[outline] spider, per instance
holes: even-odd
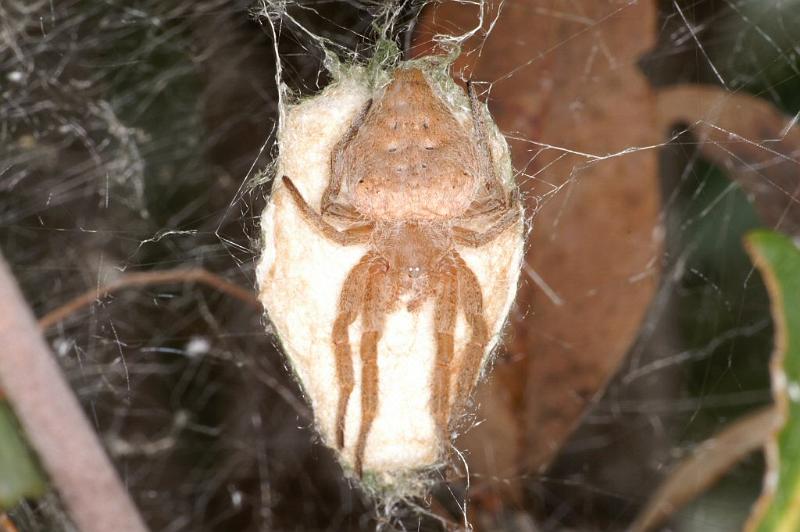
[[[477,278],[458,253],[457,246],[480,247],[492,241],[521,219],[522,211],[515,187],[502,181],[496,174],[479,105],[473,86],[468,84],[472,117],[472,131],[463,126],[431,87],[422,71],[415,68],[397,69],[381,96],[369,100],[334,148],[330,162],[330,178],[318,213],[308,204],[288,175],[281,179],[303,218],[327,238],[341,245],[368,244],[368,250],[347,275],[341,291],[331,336],[339,395],[336,418],[336,446],[344,449],[344,420],[354,385],[354,374],[348,327],[361,316],[361,420],[354,453],[356,474],[361,477],[365,447],[378,407],[378,345],[387,314],[404,304],[409,312],[418,312],[423,303],[433,297],[436,354],[432,377],[430,410],[441,443],[447,441],[453,416],[465,403],[477,379],[490,337],[483,311],[483,296]],[[460,358],[454,352],[454,332],[458,310],[463,311],[471,335]],[[490,226],[481,232],[460,226],[463,222],[486,219]],[[456,371],[455,383],[449,376]]]

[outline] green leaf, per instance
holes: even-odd
[[[0,509],[8,509],[14,506],[24,498],[33,498],[42,495],[47,487],[47,482],[37,462],[28,448],[23,438],[21,430],[9,406],[4,400],[0,399]]]
[[[754,231],[746,239],[746,245],[753,260],[760,271],[769,291],[775,328],[775,345],[770,368],[774,400],[781,420],[775,433],[769,440],[766,447],[768,467],[765,479],[763,492],[752,513],[745,529],[752,532],[797,532],[800,528],[800,248],[787,236],[767,231]]]

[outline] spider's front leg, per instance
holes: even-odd
[[[335,359],[335,366],[339,392],[336,422],[336,444],[339,449],[344,449],[344,433],[347,408],[354,384],[352,356],[348,328],[355,321],[363,305],[365,287],[368,280],[370,271],[376,260],[376,256],[368,252],[351,270],[345,280],[339,299],[336,318],[333,326],[332,337]]]
[[[391,284],[391,277],[386,264],[381,261],[375,261],[369,269],[366,283],[362,319],[362,333],[360,345],[360,351],[362,367],[361,388],[361,422],[354,453],[356,474],[362,478],[364,456],[368,437],[379,407],[379,393],[378,356],[377,347],[383,328],[389,300],[393,292]]]
[[[477,278],[474,273],[459,255],[455,253],[455,260],[458,273],[458,299],[459,305],[464,313],[471,330],[471,335],[462,355],[457,378],[453,414],[458,414],[460,409],[464,408],[471,391],[477,380],[489,340],[489,330],[484,316],[482,292]]]
[[[454,356],[454,333],[456,321],[458,289],[457,278],[457,269],[452,261],[445,259],[441,272],[438,276],[438,283],[434,311],[434,326],[436,337],[436,356],[433,370],[431,386],[431,413],[434,420],[441,444],[445,445],[449,441],[450,403],[450,382],[451,368]]]

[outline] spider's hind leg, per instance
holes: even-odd
[[[478,147],[480,166],[480,172],[485,184],[485,190],[473,203],[467,211],[466,217],[479,216],[501,210],[508,206],[509,200],[505,185],[497,174],[495,162],[489,144],[488,133],[480,101],[477,96],[473,82],[469,81],[467,86],[470,102],[474,133]]]
[[[322,196],[321,203],[321,214],[333,214],[337,208],[336,199],[340,191],[343,177],[345,170],[343,166],[343,154],[346,147],[354,138],[365,121],[368,114],[371,108],[373,100],[369,99],[353,121],[348,129],[343,136],[333,148],[330,164],[330,180]]]
[[[374,227],[374,223],[368,223],[357,225],[341,231],[324,220],[321,215],[311,208],[293,182],[288,176],[283,176],[282,181],[292,200],[302,216],[308,222],[318,230],[327,238],[341,245],[345,245],[362,244],[368,242],[371,237]]]

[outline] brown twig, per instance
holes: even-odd
[[[791,235],[800,235],[800,181],[798,177],[800,145],[800,130],[791,116],[786,116],[766,100],[743,93],[734,93],[715,86],[691,85],[674,85],[656,92],[659,126],[665,130],[679,123],[687,124],[698,140],[698,149],[705,158],[725,169],[730,178],[736,181],[752,199],[755,207],[765,224]]]
[[[762,446],[771,436],[779,418],[774,407],[768,407],[745,416],[726,427],[718,434],[702,444],[672,471],[667,479],[655,493],[629,529],[632,532],[644,532],[654,529],[686,504],[712,485],[735,464],[747,455]]]
[[[2,256],[0,256],[0,363],[0,384],[19,419],[29,442],[38,455],[53,484],[60,494],[74,522],[82,532],[143,532],[147,529],[128,493],[103,449],[99,440],[43,338],[36,321]]]
[[[252,292],[234,284],[202,268],[158,271],[130,273],[115,281],[95,289],[89,290],[46,314],[39,319],[39,325],[42,330],[46,330],[79,310],[112,293],[125,288],[146,286],[163,284],[196,282],[204,284],[229,295],[261,310],[261,304],[256,296]]]

